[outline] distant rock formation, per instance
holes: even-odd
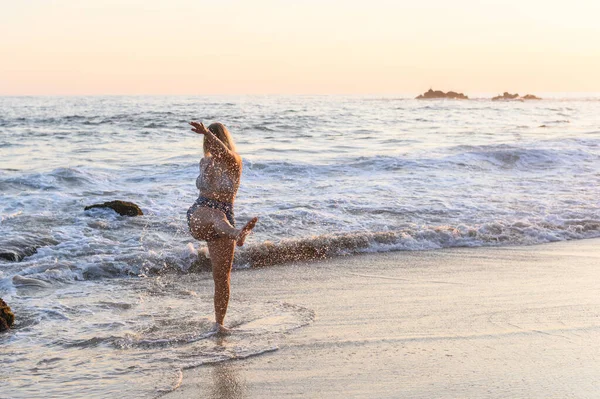
[[[90,206],[86,206],[83,210],[87,210],[95,208],[109,208],[113,210],[122,216],[139,216],[143,215],[143,213],[139,206],[133,203],[119,200],[107,202],[100,204],[95,204]]]
[[[9,306],[0,298],[0,332],[10,329],[14,323],[15,317]]]
[[[416,99],[469,99],[465,94],[452,91],[445,93],[442,91],[429,89],[428,91],[423,94],[416,97]]]
[[[500,101],[515,100],[519,101],[528,100],[540,100],[542,99],[534,95],[528,94],[524,96],[520,97],[518,93],[513,94],[507,93],[509,92],[504,92],[503,95],[499,95],[492,98],[492,101]]]
[[[513,94],[507,93],[509,92],[504,92],[503,95],[499,95],[492,98],[492,101],[507,100],[511,100],[518,99],[519,95],[518,93]]]

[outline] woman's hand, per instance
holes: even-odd
[[[201,123],[193,122],[193,121],[188,123],[192,126],[194,127],[191,130],[199,134],[205,134],[209,132],[205,126]]]

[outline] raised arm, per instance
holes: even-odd
[[[224,143],[220,140],[209,130],[201,123],[193,122],[188,123],[193,127],[191,130],[199,134],[204,135],[206,141],[207,139],[214,156],[218,158],[222,158],[225,160],[237,161],[237,155],[226,147]]]

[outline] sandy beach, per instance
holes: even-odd
[[[316,315],[312,323],[287,333],[276,351],[245,359],[235,360],[184,370],[181,387],[163,398],[279,398],[283,397],[372,398],[596,398],[600,392],[600,240],[594,239],[523,247],[481,248],[371,254],[305,264],[291,264],[255,270],[234,271],[232,306],[241,298],[263,301],[280,301],[312,309]],[[189,284],[198,284],[198,276],[186,276]],[[199,282],[208,290],[211,281],[204,279]],[[217,345],[235,339],[235,334]]]

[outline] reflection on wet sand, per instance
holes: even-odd
[[[240,399],[246,397],[245,392],[245,386],[244,381],[240,379],[239,371],[238,367],[239,363],[235,361],[226,361],[212,366],[211,374],[212,378],[212,384],[207,391],[210,392],[208,398],[215,399]],[[227,341],[223,338],[221,338],[216,342],[220,346],[225,346]]]

